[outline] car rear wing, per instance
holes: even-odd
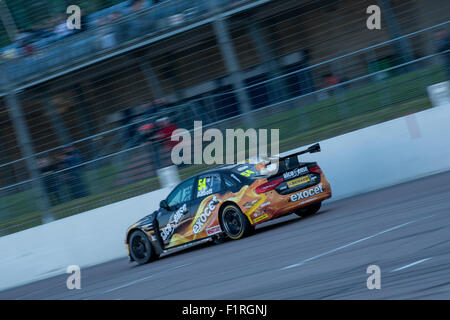
[[[313,145],[304,150],[294,153],[286,155],[282,157],[275,158],[276,160],[277,158],[279,162],[284,161],[285,159],[294,157],[300,155],[308,153],[316,153],[321,151],[320,145],[321,144],[317,143]],[[272,157],[271,159],[273,159]]]
[[[266,158],[266,168],[262,170],[262,174],[270,176],[275,176],[281,173],[298,166],[299,165],[298,156],[303,154],[310,153],[316,153],[321,151],[320,145],[321,144],[317,143],[304,150],[286,155],[281,157],[270,157]],[[295,158],[295,161],[290,159]]]

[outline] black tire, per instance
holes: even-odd
[[[221,233],[217,235],[214,235],[213,238],[213,242],[216,244],[221,244],[225,242],[230,239],[225,233]]]
[[[220,222],[223,230],[227,236],[231,239],[235,240],[240,239],[248,235],[254,231],[254,227],[250,223],[248,219],[237,206],[232,204],[228,204],[221,211],[220,218]]]
[[[131,235],[129,239],[129,248],[131,257],[140,265],[145,264],[156,259],[157,257],[152,246],[148,237],[143,231],[139,230],[135,230]]]
[[[321,207],[321,202],[320,202],[298,209],[295,213],[295,214],[301,217],[305,217],[310,216],[318,212]]]

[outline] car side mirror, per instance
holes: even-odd
[[[166,199],[162,200],[161,200],[160,204],[160,208],[162,208],[167,210],[171,209],[170,208]]]

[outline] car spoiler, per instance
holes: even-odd
[[[292,158],[291,157],[300,155],[308,153],[316,153],[321,151],[320,145],[321,144],[317,143],[313,145],[304,150],[281,157],[278,157],[278,161],[282,161],[288,158]]]
[[[307,153],[313,153],[320,152],[321,150],[320,145],[321,144],[317,143],[313,145],[304,150],[286,155],[281,157],[275,157],[277,156],[269,157],[264,157],[264,160],[266,164],[265,168],[261,170],[261,175],[273,176],[277,175],[279,172],[279,167],[280,163],[284,162],[284,160],[301,155]],[[286,169],[282,169],[283,171]],[[274,165],[275,167],[272,166]]]
[[[275,160],[276,161],[280,162],[288,158],[293,158],[291,157],[297,156],[302,154],[311,153],[316,153],[321,151],[320,145],[321,144],[317,143],[313,145],[304,150],[294,153],[289,154],[281,157],[270,157],[271,162]]]

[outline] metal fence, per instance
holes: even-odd
[[[66,74],[44,81],[21,82],[16,80],[9,69],[1,73],[4,96],[0,97],[1,144],[0,163],[0,235],[6,234],[144,193],[161,187],[155,171],[170,164],[171,133],[174,128],[192,129],[194,121],[202,121],[204,128],[213,127],[223,131],[228,128],[280,128],[280,147],[283,151],[431,107],[426,91],[428,86],[448,79],[447,51],[439,51],[432,40],[439,30],[446,30],[449,21],[445,16],[395,37],[387,30],[361,41],[353,41],[351,49],[346,51],[345,41],[365,28],[365,16],[354,15],[355,8],[364,8],[368,1],[306,2],[302,4],[289,1],[281,3],[276,1],[253,12],[217,15],[209,24],[127,52],[119,52],[113,57],[70,71],[71,65],[65,65]],[[340,26],[341,30],[330,33],[327,25],[321,23],[317,15],[331,8],[336,21],[347,20],[359,27]],[[180,165],[179,169],[182,179],[205,169],[206,165]],[[399,22],[397,27],[408,21],[403,2],[391,8]],[[294,27],[299,17],[306,28]],[[437,14],[438,7],[432,5],[429,15]],[[310,37],[295,43],[303,34]],[[338,53],[326,47],[339,48]],[[2,67],[10,68],[9,62]]]
[[[207,18],[214,14],[214,9],[221,10],[236,6],[236,1],[224,0],[219,1],[195,0],[173,0],[162,2],[145,9],[112,18],[102,24],[90,27],[87,31],[73,33],[63,37],[55,35],[33,42],[33,54],[20,54],[20,50],[15,50],[13,55],[10,51],[11,61],[6,68],[11,77],[10,80],[22,82],[44,72],[59,71],[62,65],[76,65],[87,61],[91,61],[100,56],[129,47],[136,44],[142,45],[146,40],[153,39],[158,35],[165,37],[169,33],[182,27]],[[249,1],[239,1],[239,7]],[[9,50],[17,48],[14,46]]]

